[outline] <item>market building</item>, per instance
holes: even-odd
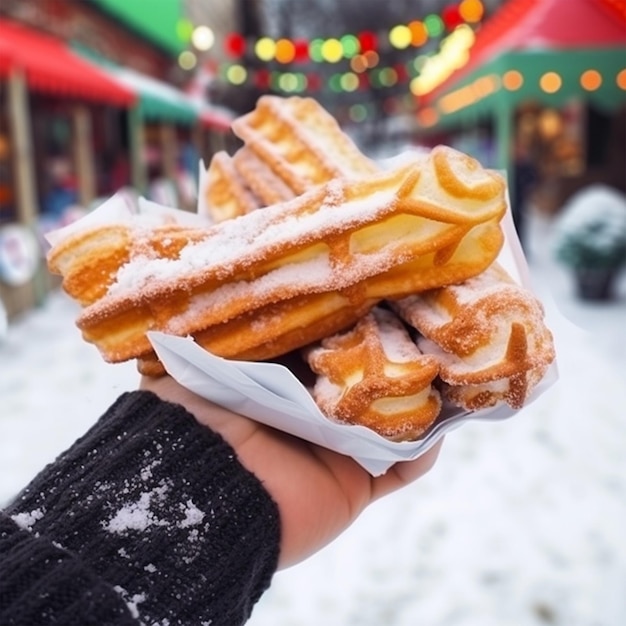
[[[206,160],[229,139],[231,112],[207,104],[204,94],[190,95],[184,88],[190,74],[179,67],[179,57],[190,45],[176,29],[184,18],[182,0],[166,0],[155,4],[149,20],[145,20],[145,4],[134,0],[91,0],[83,2],[56,0],[35,3],[6,0],[0,5],[0,298],[9,318],[41,302],[57,281],[46,271],[44,230],[62,224],[68,207],[90,208],[119,189],[127,186],[145,195],[154,175],[171,182],[178,178],[183,150]],[[173,188],[169,200],[182,208],[193,208],[193,201]]]
[[[540,208],[550,213],[556,212],[573,192],[593,182],[603,182],[626,193],[626,6],[623,0],[507,0],[483,25],[469,49],[466,63],[454,70],[419,97],[420,107],[417,115],[420,136],[429,142],[446,141],[475,154],[486,164],[507,171],[511,188],[515,186],[516,162],[522,153],[535,164],[542,181],[535,198]]]

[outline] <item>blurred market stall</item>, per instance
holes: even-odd
[[[528,151],[550,186],[544,188],[543,203],[546,210],[554,213],[571,193],[590,182],[603,182],[625,190],[626,126],[626,2],[622,0],[508,0],[483,24],[466,54],[431,76],[425,67],[418,118],[423,136],[444,135],[482,153],[482,157],[496,167],[508,170],[511,179],[515,176],[514,160],[518,151]]]
[[[10,318],[41,302],[58,281],[47,273],[44,258],[46,232],[76,218],[119,189],[124,187],[145,195],[158,188],[167,192],[168,203],[186,208],[195,207],[197,189],[198,159],[221,147],[230,133],[231,113],[199,96],[187,93],[185,86],[191,75],[179,66],[179,55],[189,44],[177,35],[176,26],[185,10],[180,0],[162,0],[153,9],[149,26],[145,18],[145,3],[134,0],[93,0],[77,3],[54,0],[29,4],[14,0],[0,2],[0,299]]]

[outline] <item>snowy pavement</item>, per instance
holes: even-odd
[[[573,297],[569,276],[552,262],[549,250],[549,224],[537,218],[532,223],[531,273],[538,295],[544,300],[557,345],[560,381],[516,417],[501,423],[472,422],[447,435],[438,464],[427,476],[407,488],[374,504],[335,542],[305,562],[276,575],[272,586],[256,607],[249,626],[516,626],[621,626],[626,623],[626,351],[626,279],[622,281],[617,303],[585,305]],[[8,337],[0,347],[0,504],[5,502],[46,463],[84,431],[119,392],[136,387],[138,378],[133,365],[104,365],[94,348],[82,342],[73,322],[78,308],[59,292],[40,309],[12,324]]]

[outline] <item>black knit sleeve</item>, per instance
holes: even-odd
[[[199,425],[182,407],[163,402],[150,392],[135,392],[123,395],[85,436],[42,472],[7,510],[0,524],[0,624],[179,624],[184,625],[209,623],[215,626],[244,624],[257,600],[269,585],[277,565],[280,531],[277,507],[256,477],[240,465],[233,450],[219,435]]]

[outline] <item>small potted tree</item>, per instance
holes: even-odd
[[[601,184],[595,184],[584,188],[572,196],[564,206],[555,223],[555,250],[557,259],[572,270],[579,297],[589,300],[606,300],[614,298],[615,279],[626,265],[626,197],[615,189]]]

